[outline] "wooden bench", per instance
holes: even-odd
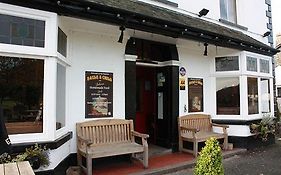
[[[228,145],[228,136],[226,128],[229,126],[216,124],[211,122],[211,118],[210,115],[200,114],[189,114],[191,115],[182,116],[178,118],[179,140],[179,151],[193,153],[194,156],[197,157],[198,151],[198,144],[199,142],[203,142],[210,138],[210,137],[214,137],[218,139],[224,139],[224,141],[223,145],[224,149],[227,149]],[[193,150],[183,148],[183,141],[193,142]],[[223,129],[223,133],[217,133],[213,131],[213,126],[217,127],[221,127]]]
[[[33,170],[28,161],[24,161],[22,162],[8,163],[4,164],[0,164],[0,175],[35,175],[35,172],[34,174]]]
[[[77,139],[77,155],[78,165],[82,167],[83,171],[87,173],[88,175],[92,175],[92,159],[95,158],[105,157],[118,155],[129,154],[135,155],[135,153],[143,153],[143,159],[142,161],[145,168],[149,167],[148,166],[148,149],[147,138],[150,137],[146,134],[142,134],[135,131],[134,130],[133,120],[115,119],[101,119],[97,120],[93,120],[80,123],[76,123]],[[142,145],[135,142],[135,137],[140,137],[142,141]],[[86,164],[87,168],[82,165],[82,156],[86,158]]]

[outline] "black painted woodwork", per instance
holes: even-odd
[[[178,52],[175,44],[161,43],[159,42],[142,39],[131,37],[128,41],[126,45],[126,47],[125,54],[132,55],[137,55],[137,59],[139,60],[146,61],[160,61],[179,60]]]
[[[59,1],[53,0],[31,0],[27,1],[7,0],[0,0],[1,2],[48,11],[54,12],[62,15],[101,22],[120,26],[121,25],[127,28],[158,34],[171,37],[187,39],[204,42],[218,46],[226,47],[258,53],[265,55],[273,55],[279,51],[242,33],[235,30],[184,14],[164,8],[138,1],[123,0],[118,2],[113,0],[102,1],[94,0],[69,0],[67,1],[63,0]]]
[[[131,119],[135,120],[136,112],[136,62],[134,61],[125,61],[125,118],[127,119]]]

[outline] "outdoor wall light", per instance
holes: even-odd
[[[203,55],[206,56],[208,56],[208,43],[204,43],[205,48],[204,53]]]
[[[270,35],[271,33],[271,31],[268,31],[264,33],[263,36],[264,37],[266,37]]]
[[[121,33],[119,37],[118,42],[121,43],[123,42],[123,39],[125,27],[124,26],[120,26],[119,31],[120,29]]]
[[[206,16],[208,14],[209,10],[204,8],[199,12],[199,16],[198,14],[199,17]]]

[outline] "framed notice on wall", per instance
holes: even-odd
[[[113,117],[113,73],[101,72],[96,72],[86,71],[85,76],[85,117],[88,118]]]
[[[188,81],[188,96],[189,112],[203,112],[203,79],[195,78],[189,78]]]

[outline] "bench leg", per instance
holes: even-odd
[[[182,152],[183,148],[183,141],[180,135],[179,138],[179,151]]]
[[[227,134],[224,138],[224,143],[223,144],[224,150],[227,150],[228,148],[228,138]]]
[[[87,175],[92,175],[93,174],[92,171],[92,158],[89,156],[88,155],[86,159],[88,160],[86,160],[87,164]]]
[[[143,162],[144,168],[148,168],[148,146],[145,146],[144,149],[143,158]]]
[[[82,157],[80,153],[78,151],[77,154],[77,160],[78,166],[82,166]]]
[[[198,150],[198,142],[194,141],[193,144],[193,154],[195,157],[196,158],[197,158]]]

